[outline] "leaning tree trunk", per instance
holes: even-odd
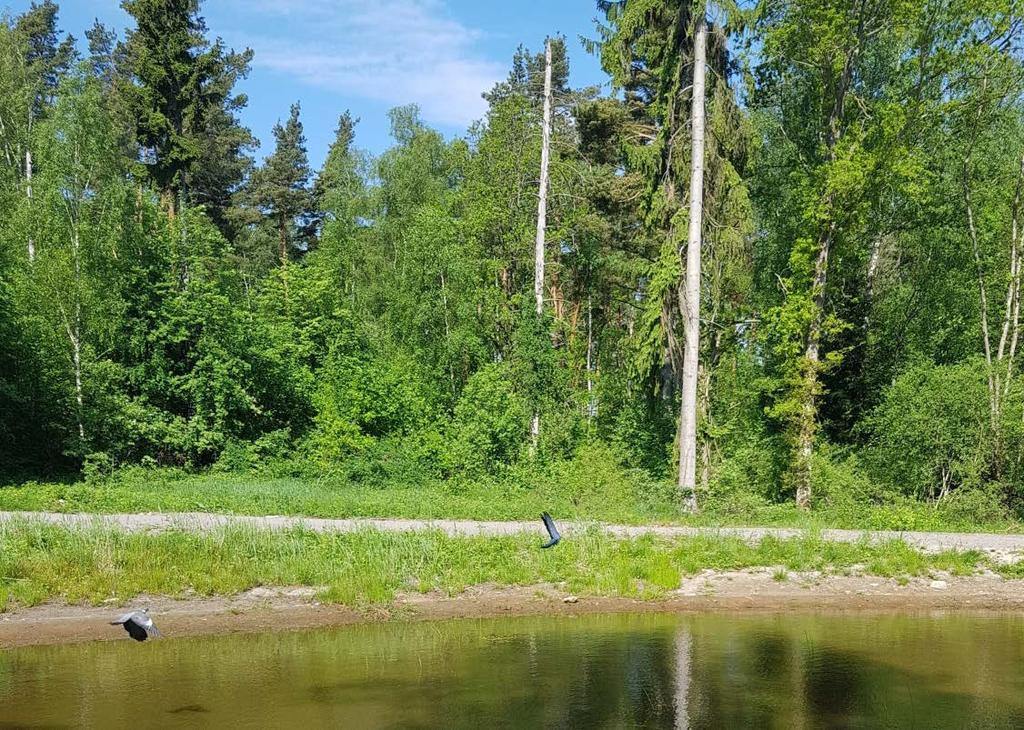
[[[543,316],[545,275],[544,271],[547,195],[549,178],[548,173],[550,149],[552,96],[551,92],[552,62],[551,40],[547,39],[545,43],[545,70],[543,116],[542,142],[535,249],[535,275],[534,288],[536,313],[539,319]],[[531,434],[533,449],[537,448],[539,438],[540,424],[539,412],[535,410],[531,425]]]
[[[699,370],[701,258],[704,155],[706,38],[707,34],[706,21],[702,13],[696,20],[694,39],[694,58],[691,115],[691,167],[688,233],[685,276],[684,340],[684,357],[681,390],[679,488],[687,511],[697,511],[696,489],[697,429],[697,390]]]

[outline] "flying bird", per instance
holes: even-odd
[[[122,625],[132,639],[140,642],[145,641],[150,635],[160,637],[161,635],[155,624],[148,614],[148,609],[142,609],[129,612],[110,622],[111,625]]]
[[[544,525],[547,530],[550,539],[547,543],[541,546],[543,548],[549,548],[558,544],[561,540],[561,536],[556,527],[553,520],[548,512],[544,511],[541,516]]]

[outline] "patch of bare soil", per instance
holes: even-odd
[[[621,612],[778,611],[908,611],[925,610],[1024,611],[1024,580],[1004,580],[992,572],[964,578],[935,573],[932,577],[899,580],[857,575],[841,576],[810,573],[787,573],[781,569],[766,568],[731,572],[709,571],[684,579],[678,590],[654,599],[570,595],[562,585],[546,585],[506,588],[490,586],[473,587],[458,595],[405,593],[387,605],[359,608],[321,603],[312,588],[257,588],[230,598],[175,599],[142,595],[130,605],[149,608],[164,636],[171,639],[217,633],[250,633],[397,620],[423,620],[520,615],[568,615]],[[49,604],[0,614],[0,648],[100,640],[128,640],[121,628],[107,623],[122,611],[114,605],[103,607]]]

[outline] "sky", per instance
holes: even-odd
[[[339,115],[348,108],[360,121],[356,129],[356,145],[377,154],[390,145],[387,111],[394,106],[418,103],[423,120],[449,137],[463,134],[472,121],[481,117],[486,108],[480,94],[507,75],[517,45],[540,51],[546,35],[560,33],[567,37],[573,86],[607,83],[597,59],[583,51],[578,36],[595,37],[593,20],[598,13],[594,0],[554,0],[514,3],[485,0],[204,0],[201,11],[211,38],[221,37],[229,48],[252,48],[255,53],[250,76],[237,87],[250,98],[241,120],[261,140],[258,159],[273,151],[273,123],[287,117],[290,104],[299,101],[311,164],[318,169],[334,136]],[[116,0],[59,0],[61,29],[74,35],[85,50],[84,32],[97,19],[121,33],[131,20]],[[17,15],[30,7],[30,0],[0,0],[0,6]]]

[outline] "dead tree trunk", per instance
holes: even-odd
[[[542,142],[535,249],[535,277],[534,286],[536,314],[539,320],[543,315],[545,279],[544,267],[545,261],[545,243],[549,161],[550,149],[552,96],[551,92],[552,64],[552,51],[551,42],[548,38],[545,43],[545,72],[543,114]],[[535,410],[531,425],[531,434],[533,449],[537,448],[540,429],[540,419],[539,412]]]
[[[30,218],[31,216],[31,209],[33,197],[33,162],[30,148],[26,147],[25,156],[26,186],[26,192],[30,210]],[[34,262],[36,253],[34,238],[30,230],[27,244],[28,254],[28,259],[30,263]]]
[[[694,54],[691,117],[691,165],[688,232],[685,273],[684,332],[684,352],[681,391],[680,436],[680,458],[678,484],[686,510],[692,512],[698,509],[696,496],[697,428],[697,390],[699,371],[701,258],[704,159],[706,38],[707,34],[706,21],[702,14],[697,17],[694,36]]]

